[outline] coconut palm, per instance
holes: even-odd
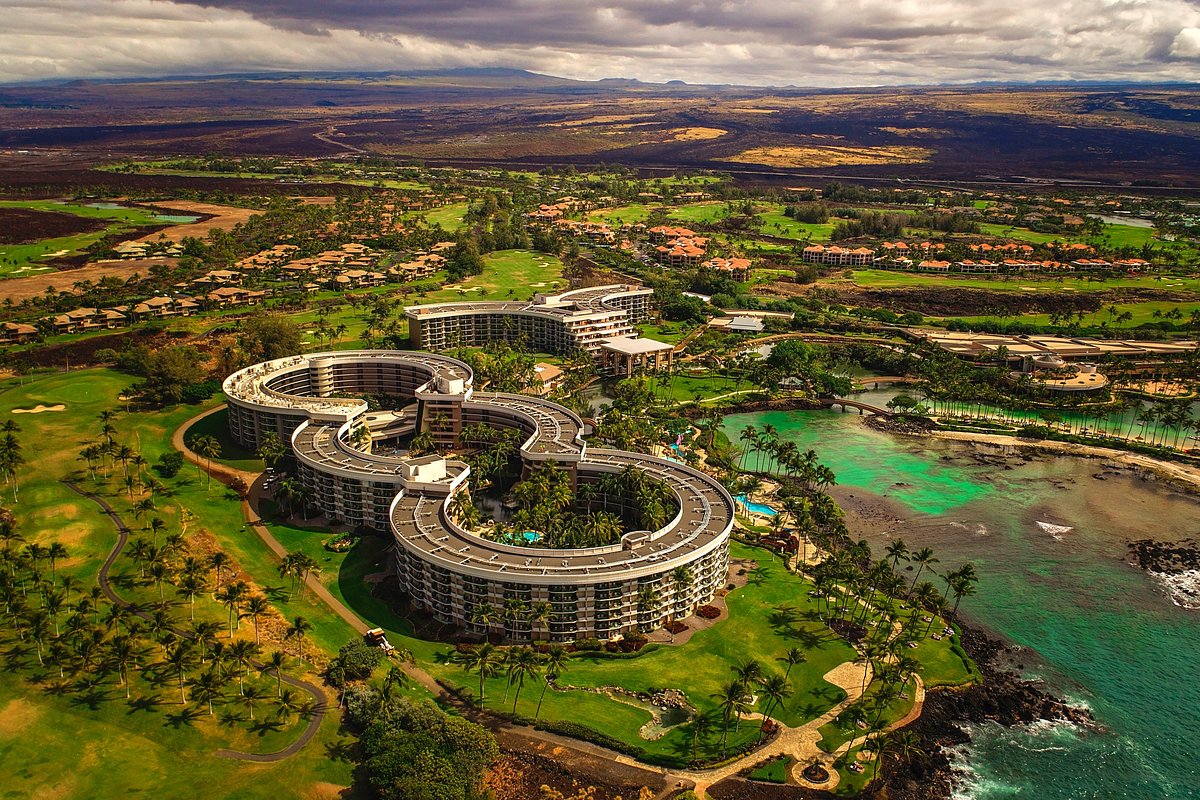
[[[476,671],[479,676],[479,700],[481,707],[485,699],[485,686],[486,680],[498,674],[502,652],[490,643],[485,642],[463,650],[454,659],[468,671]]]
[[[748,698],[746,688],[742,681],[736,679],[728,681],[718,692],[709,695],[718,702],[718,707],[722,715],[722,736],[721,743],[723,758],[727,750],[727,742],[728,728],[731,720],[736,715],[740,724],[740,716],[746,710]]]
[[[790,676],[790,672],[793,667],[807,661],[807,655],[801,648],[792,647],[782,656],[775,659],[786,665],[784,679],[788,680]]]
[[[771,719],[771,712],[776,708],[782,705],[784,701],[793,694],[793,690],[786,677],[776,674],[772,674],[764,679],[761,683],[761,691],[767,699],[767,703],[763,712],[764,720],[761,727],[764,728]]]
[[[259,669],[263,672],[274,672],[277,682],[277,696],[281,695],[282,691],[282,670],[286,665],[286,655],[281,651],[275,650],[271,654]]]
[[[910,594],[916,586],[924,569],[940,562],[934,555],[934,551],[928,547],[924,547],[912,554],[909,560],[919,566],[910,586]]]
[[[704,714],[698,714],[692,723],[693,739],[693,761],[698,760],[698,748],[699,740],[712,731],[713,721],[710,715]]]
[[[254,641],[256,645],[260,643],[259,621],[261,617],[269,612],[271,608],[270,604],[265,596],[256,594],[251,596],[245,601],[244,614],[251,619],[254,626],[255,636]]]
[[[196,666],[197,658],[194,648],[194,644],[189,640],[182,640],[173,647],[169,649],[165,661],[170,670],[177,677],[181,698],[181,705],[187,705],[187,697],[185,687],[185,681],[189,670]]]
[[[515,683],[516,687],[516,692],[514,696],[513,713],[515,714],[520,695],[526,678],[538,680],[541,673],[541,663],[535,651],[529,647],[518,647],[509,656],[507,663],[507,672],[510,684]]]
[[[303,647],[306,634],[313,629],[312,623],[302,616],[297,616],[286,630],[284,639],[295,640],[297,649],[297,657],[303,663]]]
[[[569,659],[569,654],[565,647],[558,645],[551,645],[543,660],[543,667],[545,671],[545,679],[535,714],[535,721],[540,715],[540,709],[548,686],[553,682],[564,672],[568,669]]]

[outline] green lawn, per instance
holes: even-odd
[[[426,212],[421,212],[416,216],[421,216],[431,225],[436,224],[441,226],[446,231],[452,233],[462,228],[464,224],[464,217],[469,207],[467,203],[460,203],[445,206]]]
[[[217,717],[182,713],[173,684],[153,685],[140,675],[133,677],[135,704],[129,705],[113,674],[103,677],[95,690],[57,692],[57,671],[49,678],[28,682],[36,673],[0,684],[0,759],[15,767],[7,772],[6,790],[14,797],[56,796],[118,798],[140,790],[167,797],[184,796],[203,784],[206,795],[269,798],[281,792],[301,797],[327,786],[348,787],[353,781],[349,763],[327,757],[327,749],[345,741],[334,714],[322,725],[316,740],[295,757],[278,765],[257,765],[216,757],[215,750],[225,747],[263,752],[279,749],[295,738],[298,722],[281,730],[255,729],[231,706],[217,708]],[[70,556],[58,562],[58,573],[76,575],[86,592],[116,537],[110,521],[89,501],[69,491],[58,480],[69,477],[106,497],[138,533],[146,522],[131,515],[119,463],[92,481],[83,462],[75,458],[80,447],[99,438],[99,411],[120,409],[116,397],[131,379],[106,369],[44,374],[0,390],[0,418],[18,420],[27,463],[20,473],[20,500],[12,507],[27,542],[66,544]],[[216,486],[205,487],[190,466],[166,483],[170,493],[158,496],[156,513],[167,522],[166,534],[180,530],[180,504],[198,514],[188,533],[206,530],[232,554],[246,578],[274,591],[281,583],[263,546],[244,537],[238,504]],[[170,432],[199,409],[187,406],[154,413],[120,413],[115,421],[116,439],[135,448],[153,463],[169,446]],[[328,652],[353,634],[326,621],[329,614],[307,599],[276,603],[282,612],[301,613],[320,624],[310,639]],[[121,593],[134,601],[158,601],[157,589],[148,585],[128,585],[137,568],[124,556],[113,569]],[[196,618],[226,622],[226,610],[205,595],[196,599]],[[11,409],[65,403],[65,411],[11,415]],[[187,604],[174,606],[174,616],[187,620]],[[13,666],[14,650],[5,647],[5,665]],[[272,704],[263,702],[257,717],[272,713]],[[243,622],[241,635],[250,635],[251,623]]]
[[[727,216],[725,203],[717,201],[681,205],[672,209],[668,215],[671,219],[686,223],[697,224],[711,224],[719,221]]]
[[[979,288],[1000,291],[1025,291],[1029,289],[1053,291],[1100,291],[1124,288],[1150,288],[1200,293],[1200,279],[1169,276],[1156,277],[1136,276],[1117,278],[1089,279],[1082,277],[1068,277],[1060,279],[1050,279],[1031,276],[998,276],[991,278],[980,276],[944,276],[884,270],[865,269],[852,271],[852,280],[857,285],[870,288],[929,287],[960,288]]]
[[[616,226],[626,224],[645,223],[650,217],[652,208],[660,207],[644,204],[637,204],[613,208],[589,214],[587,220],[593,222],[603,222]]]
[[[762,221],[758,228],[759,233],[771,236],[801,240],[807,239],[816,242],[828,242],[837,220],[831,220],[825,223],[802,223],[784,215],[784,206],[777,204],[771,204],[757,214]]]
[[[1193,303],[1183,303],[1156,301],[1133,303],[1114,303],[1118,315],[1127,312],[1132,313],[1132,319],[1118,326],[1108,312],[1109,306],[1085,314],[1083,325],[1089,327],[1107,323],[1109,327],[1122,329],[1135,328],[1140,325],[1162,321],[1170,321],[1176,324],[1185,323],[1191,311],[1200,307],[1200,294]],[[1028,313],[1006,318],[1005,321],[1019,322],[1025,324],[1046,326],[1050,324],[1049,314]],[[969,322],[1000,321],[997,316],[975,315],[977,316],[947,317],[942,319],[959,319]],[[1183,313],[1183,319],[1166,320],[1161,316],[1177,308]],[[1155,317],[1155,312],[1159,313],[1160,317]]]
[[[790,681],[794,694],[776,716],[793,726],[814,718],[845,698],[841,690],[821,678],[832,668],[855,657],[853,649],[812,617],[814,608],[807,594],[811,584],[783,569],[779,561],[765,551],[733,543],[732,557],[756,560],[760,566],[752,572],[748,586],[732,592],[728,597],[730,619],[697,633],[685,645],[648,648],[635,658],[615,659],[582,653],[575,656],[560,682],[579,689],[567,692],[547,692],[542,718],[577,720],[644,749],[647,755],[663,763],[680,763],[690,758],[692,742],[687,726],[674,727],[658,741],[646,741],[637,732],[649,719],[649,712],[583,689],[617,686],[640,693],[668,687],[681,688],[700,712],[715,712],[717,702],[710,697],[732,676],[731,668],[749,658],[759,659],[767,671],[784,672],[775,659],[794,646],[806,648],[810,660],[791,669]],[[470,689],[478,681],[454,665],[438,665],[436,673]],[[747,719],[736,733],[730,730],[730,745],[754,736],[759,723]],[[488,683],[488,704],[498,703],[505,689],[505,680],[498,678]],[[715,754],[719,749],[719,730],[700,746],[701,753]],[[523,695],[518,711],[532,712],[536,697],[526,711]]]
[[[750,773],[749,779],[778,784],[786,784],[791,768],[797,761],[790,756],[780,756],[773,759]]]
[[[0,202],[0,208],[22,208],[40,211],[65,213],[90,219],[109,220],[110,224],[98,231],[42,240],[25,244],[0,245],[0,277],[16,277],[54,270],[43,263],[46,258],[78,254],[105,236],[125,232],[137,227],[160,223],[159,216],[148,210],[124,207],[115,209],[97,208],[82,204],[51,201],[23,201],[8,200]]]
[[[527,300],[539,293],[554,293],[567,290],[567,282],[561,277],[565,266],[556,256],[528,250],[507,250],[493,252],[483,256],[485,268],[481,275],[469,277],[449,287],[432,292],[424,297],[414,297],[409,301],[412,305],[480,299],[495,301],[506,300]]]
[[[667,687],[681,688],[701,711],[710,712],[717,706],[711,696],[731,674],[730,667],[749,657],[759,659],[768,671],[783,671],[775,659],[791,646],[806,648],[810,660],[791,671],[794,694],[776,716],[793,726],[818,716],[843,698],[842,691],[821,678],[832,668],[855,657],[854,651],[816,619],[807,581],[786,571],[768,552],[733,543],[733,558],[756,560],[748,585],[729,594],[730,619],[697,633],[684,645],[651,647],[631,659],[610,659],[584,653],[573,658],[562,682],[578,689],[547,692],[540,714],[545,719],[581,722],[643,749],[648,759],[680,765],[691,758],[692,738],[686,726],[672,728],[656,742],[643,739],[638,731],[651,719],[646,707],[600,693],[600,687],[618,686],[638,692]],[[75,455],[79,447],[99,436],[99,411],[119,407],[115,397],[130,379],[109,370],[88,370],[65,374],[49,374],[0,391],[0,417],[12,409],[64,402],[68,411],[20,416],[22,440],[64,442],[25,468],[17,513],[23,533],[33,542],[63,541],[72,553],[59,567],[89,582],[113,540],[112,526],[93,506],[57,483],[68,474],[106,496],[136,530],[147,523],[133,517],[122,483],[114,479],[92,481]],[[218,484],[200,480],[194,467],[188,464],[156,502],[168,534],[180,530],[180,506],[195,514],[188,534],[208,536],[232,557],[243,579],[259,587],[287,619],[302,615],[314,624],[309,646],[329,654],[355,634],[349,626],[311,596],[289,596],[287,582],[276,574],[277,559],[243,524],[239,503]],[[320,581],[363,618],[386,629],[396,645],[411,649],[421,665],[440,678],[474,693],[478,681],[449,661],[449,646],[414,638],[411,622],[374,596],[364,577],[386,570],[387,537],[367,537],[347,554],[330,554],[322,548],[327,532],[273,520],[269,527],[286,548],[311,554],[321,567]],[[106,764],[132,763],[145,731],[124,722],[113,703],[80,709],[70,698],[25,693],[35,719],[68,713],[82,716],[80,735],[63,739],[59,729],[33,724],[17,743],[6,743],[0,726],[0,755],[29,757],[33,749],[46,754],[47,763],[61,763],[104,743]],[[223,727],[170,730],[151,754],[156,784],[169,795],[183,762],[201,764],[192,771],[228,792],[258,798],[258,786],[248,787],[247,767],[206,757],[213,749],[245,742],[246,731]],[[199,410],[194,406],[153,413],[121,413],[116,420],[117,440],[133,444],[151,463],[170,446],[170,432]],[[348,785],[348,771],[342,763],[323,761],[320,743],[305,750],[279,784],[297,794],[316,781]],[[541,685],[534,683],[504,699],[505,680],[497,677],[487,685],[488,705],[535,716]],[[225,622],[227,610],[207,597],[196,598],[196,618]],[[131,579],[121,590],[142,603],[158,601],[156,587]],[[757,723],[748,719],[728,735],[731,747],[757,736]],[[933,648],[929,656],[929,671],[951,675],[953,663]],[[112,797],[127,784],[115,778],[112,791],[81,786],[79,796]],[[719,750],[719,731],[700,743],[701,752],[712,755]],[[117,562],[116,573],[133,579],[136,566],[124,557]],[[58,779],[54,770],[43,769],[26,777],[29,781]],[[335,722],[323,726],[321,742],[330,742],[337,736]],[[240,636],[252,635],[252,624],[243,621]]]
[[[677,344],[681,341],[690,333],[694,326],[688,326],[683,323],[665,321],[659,324],[649,323],[644,323],[637,326],[642,336],[673,344]]]

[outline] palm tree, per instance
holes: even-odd
[[[874,753],[875,757],[873,761],[872,772],[872,780],[878,777],[880,763],[893,748],[893,742],[892,735],[886,732],[882,732],[873,738],[869,738],[863,745],[863,750]]]
[[[498,672],[502,654],[495,646],[487,642],[468,648],[457,656],[457,660],[469,671],[475,670],[479,675],[479,701],[482,708],[485,698],[485,683],[487,679],[495,676]]]
[[[249,592],[249,587],[244,581],[236,581],[227,585],[217,592],[216,599],[226,606],[228,611],[229,638],[233,639],[235,618],[240,619],[240,604]]]
[[[739,680],[735,679],[729,681],[717,692],[710,695],[718,703],[718,707],[722,714],[722,737],[721,741],[722,757],[727,753],[727,738],[729,723],[736,713],[739,720],[745,708],[747,699],[745,685]]]
[[[130,686],[128,678],[128,670],[130,666],[135,666],[140,662],[141,654],[133,640],[127,636],[118,636],[113,639],[109,647],[109,661],[117,670],[126,691],[126,698],[130,699]]]
[[[795,666],[807,661],[807,655],[801,648],[793,647],[788,650],[783,656],[775,659],[786,665],[785,673],[784,677],[785,681],[789,679],[791,669]]]
[[[259,621],[260,617],[268,613],[271,607],[269,602],[265,596],[256,594],[251,596],[246,600],[245,607],[245,616],[250,617],[253,623],[255,632],[255,636],[254,640],[255,644],[260,644],[259,627]]]
[[[48,547],[46,553],[48,559],[49,559],[52,571],[51,581],[57,580],[56,573],[56,562],[60,559],[64,559],[68,557],[68,549],[61,543],[56,541],[51,543]]]
[[[196,436],[191,443],[191,449],[200,457],[206,459],[207,463],[206,468],[208,472],[208,478],[206,483],[210,485],[212,477],[211,464],[213,459],[220,457],[222,450],[219,440],[213,436]]]
[[[295,639],[297,646],[297,657],[303,663],[303,645],[306,634],[313,629],[312,623],[301,616],[297,616],[285,632],[285,639]]]
[[[238,672],[239,691],[242,695],[245,691],[244,679],[248,676],[252,661],[261,648],[255,643],[245,640],[239,640],[230,644],[227,650],[228,659],[231,664]]]
[[[543,601],[535,601],[530,604],[529,609],[526,616],[532,625],[536,625],[538,632],[544,632],[548,634],[546,627],[549,621],[552,617],[553,607],[549,602]]]
[[[548,686],[553,682],[564,672],[568,670],[569,654],[565,647],[558,645],[551,645],[543,660],[543,665],[545,672],[545,679],[535,714],[535,721],[540,715],[540,709]]]
[[[507,672],[510,683],[515,682],[517,688],[514,698],[513,711],[514,715],[526,677],[537,680],[541,673],[541,664],[535,651],[529,647],[519,647],[509,655]]]
[[[209,716],[214,716],[213,701],[222,698],[225,683],[224,678],[215,665],[202,673],[193,683],[193,700],[207,704]]]
[[[205,591],[207,584],[202,575],[194,572],[185,572],[180,578],[175,588],[180,593],[187,597],[189,604],[189,621],[194,622],[194,603],[195,597]]]
[[[698,714],[692,723],[693,735],[693,761],[698,760],[698,748],[699,740],[710,732],[712,728],[713,722],[712,718],[706,714]]]
[[[176,675],[181,696],[181,704],[187,706],[187,701],[185,687],[186,673],[196,665],[197,658],[191,640],[182,640],[168,651],[166,662],[172,672]]]
[[[209,556],[209,565],[216,572],[215,579],[217,587],[221,585],[221,573],[223,568],[231,565],[231,559],[224,551],[216,551]]]
[[[284,720],[290,720],[292,714],[302,708],[301,703],[296,694],[290,689],[280,691],[277,697],[277,715]]]
[[[910,594],[917,584],[924,569],[940,562],[934,555],[934,551],[930,547],[925,547],[913,553],[910,559],[911,562],[918,564],[918,569],[910,586]]]
[[[773,674],[761,682],[762,693],[768,701],[764,710],[764,720],[760,729],[765,727],[771,719],[771,713],[774,708],[781,706],[786,699],[792,695],[793,690],[786,677]]]
[[[286,665],[286,656],[282,651],[275,650],[268,658],[260,668],[261,672],[269,672],[273,671],[277,680],[277,696],[280,696],[282,692],[282,670]]]
[[[254,711],[255,706],[265,697],[262,691],[259,687],[253,685],[243,688],[240,699],[241,704],[247,709],[251,721],[255,720]]]

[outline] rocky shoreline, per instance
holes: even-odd
[[[1200,540],[1186,539],[1170,544],[1152,539],[1142,539],[1127,542],[1131,563],[1148,573],[1158,581],[1176,605],[1187,609],[1200,609]]]
[[[922,715],[907,728],[920,736],[925,755],[890,771],[883,786],[875,791],[876,796],[885,792],[889,800],[950,800],[953,790],[953,766],[946,751],[971,741],[965,726],[987,722],[1008,726],[1026,725],[1041,721],[1063,721],[1094,728],[1096,724],[1090,712],[1070,705],[1050,694],[1042,684],[1022,678],[1013,668],[1020,668],[1021,651],[961,625],[961,645],[981,669],[983,683],[960,690],[934,690],[927,693]]]

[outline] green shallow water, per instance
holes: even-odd
[[[934,547],[944,568],[972,560],[981,574],[977,595],[963,602],[966,620],[1023,648],[1019,664],[1031,676],[1042,678],[1056,691],[1090,707],[1105,731],[1094,733],[1051,724],[1011,730],[989,725],[972,730],[973,742],[955,755],[959,797],[983,800],[1014,797],[1053,800],[1200,798],[1197,737],[1200,729],[1200,612],[1175,606],[1162,583],[1127,563],[1126,540],[1151,537],[1169,541],[1200,536],[1200,502],[1135,476],[1106,469],[1104,462],[1055,456],[1030,462],[1017,453],[1006,457],[968,445],[888,435],[863,426],[859,417],[832,412],[775,412],[727,417],[725,430],[734,440],[744,425],[772,424],[803,449],[811,448],[839,475],[834,494],[849,511],[848,522],[855,536],[866,538],[878,549],[898,535],[912,548]]]
[[[796,442],[802,450],[813,449],[837,475],[839,484],[855,486],[881,494],[886,493],[899,499],[913,511],[928,514],[943,514],[992,492],[992,486],[952,467],[946,467],[928,453],[917,452],[887,435],[845,419],[835,412],[797,412],[777,411],[726,416],[724,430],[731,440],[741,447],[740,432],[749,424],[761,430],[764,425],[774,425],[783,440]]]

